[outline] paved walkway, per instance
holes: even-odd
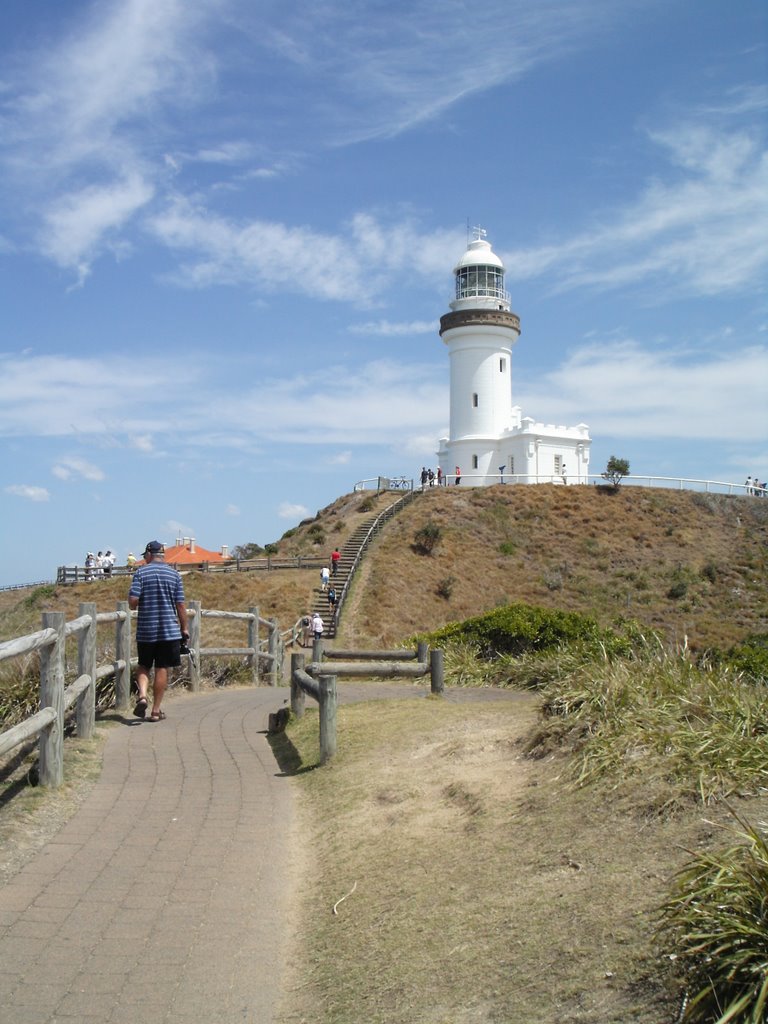
[[[291,812],[289,780],[281,776],[265,734],[268,713],[280,707],[290,692],[266,688],[181,697],[167,701],[168,720],[160,723],[134,721],[109,733],[101,778],[73,818],[0,892],[0,1020],[5,1024],[32,1024],[71,1021],[129,1024],[150,1020],[170,1024],[270,1024],[276,1012],[283,950]]]
[[[259,688],[180,696],[167,701],[168,720],[157,724],[126,717],[126,725],[109,731],[101,777],[71,820],[0,891],[0,1021],[4,1024],[56,1024],[68,1021],[120,1024],[273,1024],[278,1011],[282,965],[287,948],[292,802],[290,780],[282,775],[266,738],[267,715],[289,700],[288,688]],[[390,682],[342,685],[339,701],[427,696],[428,687]],[[452,690],[445,699],[462,702],[522,698],[508,691]]]

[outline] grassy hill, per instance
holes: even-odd
[[[515,601],[590,614],[605,626],[620,617],[631,618],[697,650],[732,644],[768,628],[768,500],[634,487],[542,487],[430,488],[389,523],[365,557],[344,610],[341,633],[343,641],[389,645],[417,631],[426,631]],[[286,629],[309,607],[318,579],[313,569],[219,575],[188,574],[185,579],[187,598],[202,600],[204,607],[242,610],[257,604],[263,617],[275,617]],[[0,640],[39,626],[41,609],[60,609],[73,619],[80,601],[95,600],[104,611],[126,596],[126,579],[0,594]],[[277,541],[279,554],[329,553],[335,545],[342,547],[357,526],[394,499],[392,495],[356,493],[341,497]],[[420,554],[415,537],[428,524],[439,537],[431,555]]]

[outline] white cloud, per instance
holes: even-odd
[[[294,504],[283,501],[278,508],[278,514],[279,518],[299,521],[310,516],[309,510],[304,506],[300,504]]]
[[[239,517],[241,514],[241,510],[239,506],[234,504],[230,504],[226,506],[225,513],[228,516],[235,517]]]
[[[768,216],[764,197],[768,192],[768,158],[758,131],[722,131],[711,125],[688,121],[668,130],[650,133],[649,139],[663,150],[670,162],[665,181],[657,178],[627,207],[605,215],[597,228],[559,243],[508,253],[505,258],[509,279],[521,279],[546,273],[557,277],[559,290],[589,287],[601,289],[654,284],[662,297],[671,294],[713,295],[748,289],[760,283],[768,268]]]
[[[677,439],[722,441],[753,444],[766,438],[765,383],[768,378],[768,348],[756,346],[714,356],[688,350],[645,350],[633,341],[592,344],[571,356],[561,367],[517,398],[526,414],[555,423],[587,422],[594,437],[609,436],[637,439]]]
[[[54,201],[45,215],[45,223],[41,235],[41,245],[44,253],[62,267],[76,270],[81,283],[87,275],[91,264],[110,232],[120,229],[138,210],[149,202],[153,194],[153,188],[136,173],[126,178],[105,186],[92,186],[66,195]]]
[[[377,336],[406,336],[414,334],[435,334],[439,328],[439,321],[414,321],[398,323],[385,320],[371,321],[365,323],[352,325],[348,328],[350,333]]]
[[[328,465],[346,465],[350,463],[352,456],[352,451],[347,450],[331,456],[326,460]]]
[[[49,492],[45,488],[37,486],[24,484],[7,485],[4,489],[5,493],[20,497],[35,502],[47,502],[50,498]]]
[[[81,457],[70,456],[59,460],[52,470],[53,475],[63,480],[67,480],[75,476],[79,476],[87,480],[98,481],[105,479],[105,473],[99,468]]]

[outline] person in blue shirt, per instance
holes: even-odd
[[[168,680],[168,669],[181,665],[180,649],[182,638],[185,643],[189,641],[188,623],[182,579],[178,571],[164,562],[164,546],[158,541],[150,541],[144,551],[145,563],[137,568],[133,576],[128,598],[130,610],[138,610],[136,634],[138,661],[136,679],[140,695],[133,711],[137,718],[145,718],[148,707],[147,696],[150,672],[154,666],[153,703],[150,719],[155,722],[163,720],[166,716],[161,707]]]

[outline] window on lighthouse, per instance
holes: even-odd
[[[479,404],[479,398],[477,393],[473,393],[472,399],[472,403],[473,407],[477,408]]]
[[[499,371],[504,374],[506,367],[506,361],[504,358],[500,358],[499,363]]]

